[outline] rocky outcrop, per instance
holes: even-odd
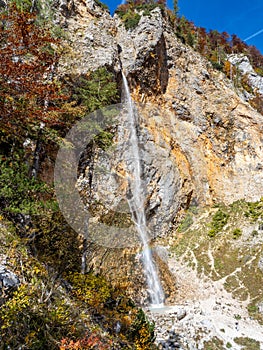
[[[6,268],[5,266],[1,265],[0,266],[0,281],[2,288],[10,288],[18,286],[20,282],[19,281],[18,277],[11,271]]]
[[[66,34],[66,41],[64,55],[60,63],[60,74],[86,74],[89,70],[93,70],[99,67],[104,66],[112,67],[118,59],[118,53],[117,42],[115,38],[117,31],[116,25],[108,10],[101,7],[93,0],[81,1],[83,0],[60,0],[57,5],[60,10],[57,17],[57,21]]]
[[[113,286],[119,287],[126,290],[127,295],[131,296],[138,305],[144,305],[149,303],[149,295],[146,288],[146,279],[143,270],[142,253],[141,249],[128,247],[124,249],[111,249],[100,246],[93,243],[88,243],[88,249],[89,253],[87,257],[87,270],[92,272],[101,274],[106,276]],[[157,248],[153,253],[159,266],[160,278],[163,285],[167,303],[171,303],[174,302],[176,293],[176,283],[175,278],[171,273],[167,267],[167,262],[159,257]]]
[[[176,141],[176,149],[182,152],[189,165],[188,178],[192,184],[194,189],[193,197],[199,202],[208,204],[214,201],[228,203],[243,198],[247,200],[254,200],[259,199],[258,195],[263,193],[261,173],[262,144],[261,131],[262,116],[241,100],[233,91],[229,82],[224,75],[211,69],[205,60],[190,49],[186,48],[175,63],[175,67],[169,70],[170,78],[165,97],[165,105],[174,111],[173,119],[166,118],[165,123],[167,123],[166,129],[170,139]],[[172,48],[180,46],[174,38]]]
[[[20,283],[18,276],[7,268],[6,266],[1,264],[0,267],[0,306],[4,303],[6,299],[6,295],[7,295],[18,287]]]
[[[116,39],[120,48],[120,60],[125,74],[132,77],[131,82],[135,87],[140,87],[138,92],[142,98],[145,94],[148,96],[161,94],[165,92],[167,85],[169,76],[167,62],[167,57],[166,42],[164,36],[164,24],[163,15],[160,8],[157,7],[152,11],[150,16],[142,16],[138,25],[134,30],[127,31],[123,25],[120,18],[116,15],[114,17],[118,29]]]
[[[246,77],[248,81],[248,82],[252,89],[257,91],[259,94],[263,95],[263,77],[257,74],[253,68],[247,56],[243,54],[232,54],[228,56],[228,61],[233,65],[240,71],[241,75]]]

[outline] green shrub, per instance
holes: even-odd
[[[30,0],[12,0],[9,2],[16,4],[17,8],[21,11],[25,11],[29,12],[32,7],[32,1]]]
[[[226,213],[219,209],[214,215],[210,224],[209,223],[210,229],[208,233],[209,237],[213,237],[222,230],[225,225],[227,224],[229,216],[230,215]]]
[[[213,67],[214,68],[220,71],[223,71],[223,67],[224,67],[223,63],[219,63],[211,60],[210,61]]]
[[[41,199],[41,195],[49,193],[51,190],[46,184],[34,178],[29,178],[29,170],[28,166],[19,160],[8,160],[2,161],[0,156],[0,187],[1,209],[6,212],[15,213],[32,214],[36,214],[46,206]]]
[[[256,69],[255,67],[255,72],[262,77],[263,77],[263,68],[259,67],[257,67]]]
[[[248,305],[247,310],[248,308],[249,313],[256,313],[258,310],[257,306],[253,304],[249,304],[251,305]]]
[[[101,309],[109,298],[110,298],[112,293],[112,289],[109,283],[105,279],[105,278],[99,275],[97,276],[92,273],[84,274],[78,273],[76,272],[69,275],[69,280],[73,287],[73,292],[76,297],[80,300],[84,302],[88,305],[96,309]]]
[[[208,236],[211,238],[215,237],[217,233],[217,230],[213,228],[208,231]]]
[[[127,341],[130,345],[133,344],[136,350],[149,350],[154,348],[154,342],[155,338],[154,331],[154,323],[151,323],[147,318],[142,309],[137,309],[131,299],[127,298],[124,294],[122,289],[114,288],[109,284],[103,276],[90,273],[84,275],[79,273],[74,273],[69,276],[69,280],[72,286],[73,295],[82,303],[90,307],[90,313],[93,314],[96,320],[98,313],[103,316],[102,326],[110,331],[110,333],[114,334],[117,321],[120,327],[119,333],[122,339]]]
[[[81,252],[79,248],[80,244],[77,233],[68,225],[59,210],[57,201],[53,197],[53,189],[42,181],[28,176],[29,170],[27,166],[21,161],[13,161],[9,160],[0,162],[0,186],[1,210],[3,215],[11,219],[15,225],[20,236],[26,238],[30,247],[38,257],[42,261],[56,269],[58,273],[66,273],[69,271],[79,271],[81,264]],[[25,220],[23,215],[27,215],[27,219]]]
[[[246,72],[246,74],[242,76],[241,80],[241,84],[244,89],[245,90],[250,94],[254,93],[253,92],[253,88],[251,87],[248,74]]]
[[[256,340],[251,338],[245,337],[236,337],[235,339],[234,337],[234,342],[237,344],[242,346],[242,349],[249,350],[260,350],[260,345],[259,341]]]
[[[45,269],[28,257],[27,263],[23,267],[24,276],[23,277],[24,281],[13,294],[0,308],[0,313],[1,345],[3,349],[19,349],[22,347],[26,349],[38,350],[43,349],[57,349],[57,344],[63,337],[70,336],[73,338],[82,334],[83,330],[81,319],[72,304],[67,303],[59,291],[57,291],[57,286],[54,281],[47,277]]]
[[[262,200],[255,202],[251,202],[247,203],[248,207],[248,209],[245,213],[245,216],[251,220],[252,222],[256,222],[259,218],[263,218],[263,198],[260,199]]]
[[[126,29],[127,30],[131,30],[137,27],[138,24],[140,20],[141,16],[151,16],[151,11],[158,7],[162,9],[162,10],[166,9],[164,5],[153,1],[151,1],[147,3],[140,2],[134,3],[132,2],[120,5],[116,11],[118,15],[122,20]]]
[[[90,273],[84,275],[77,272],[67,273],[62,280],[58,275],[53,263],[53,269],[46,269],[48,259],[44,259],[45,265],[29,255],[24,240],[18,237],[8,228],[9,234],[0,226],[0,237],[5,237],[6,241],[2,245],[1,254],[5,253],[4,249],[8,250],[9,261],[22,283],[16,290],[1,297],[0,320],[0,341],[3,348],[18,349],[22,347],[26,349],[58,349],[58,344],[68,349],[72,349],[79,344],[83,345],[83,349],[100,344],[102,349],[139,349],[149,350],[154,348],[153,341],[154,337],[153,324],[148,321],[142,310],[138,310],[132,300],[126,296],[122,286],[113,288],[104,277]],[[116,326],[117,322],[120,328],[116,336]],[[58,256],[57,260],[59,265],[62,258]]]
[[[137,5],[136,8],[137,11],[143,11],[143,15],[146,16],[150,15],[152,10],[153,10],[158,7],[162,9],[166,8],[165,7],[164,5],[156,3],[157,2],[154,2],[150,3],[145,3]]]
[[[239,239],[237,238],[241,237],[242,233],[242,230],[238,228],[235,228],[232,233],[233,234],[233,238],[235,239]]]
[[[141,17],[137,12],[131,11],[129,10],[128,12],[123,15],[122,20],[126,29],[127,30],[131,30],[135,29],[138,25],[139,21],[140,21]]]
[[[50,210],[48,211],[44,211],[38,215],[34,215],[31,217],[32,223],[32,230],[34,233],[34,238],[29,243],[30,247],[37,255],[39,260],[55,269],[59,275],[66,277],[69,272],[79,272],[81,267],[81,248],[80,250],[81,241],[77,234],[67,223],[60,211],[54,211]]]
[[[69,89],[71,89],[72,97],[80,110],[82,117],[101,109],[106,106],[114,104],[118,102],[119,96],[118,88],[113,74],[104,67],[100,67],[96,71],[90,72],[84,78],[83,76],[74,78],[72,82],[68,82]],[[107,121],[109,125],[107,130],[101,128],[100,117],[95,115],[93,117],[89,122],[88,128],[92,134],[94,130],[94,139],[96,143],[100,148],[105,149],[112,145],[113,132],[110,128],[112,117],[114,117],[114,110],[112,109],[103,112],[104,118],[108,118]],[[103,128],[105,126],[104,122]]]
[[[73,98],[77,103],[82,105],[85,109],[85,113],[90,113],[103,107],[109,105],[116,103],[118,100],[118,89],[113,74],[104,67],[101,67],[96,70],[88,73],[84,78],[83,76],[75,78],[70,84],[73,85]]]
[[[193,219],[192,215],[188,212],[185,217],[180,224],[178,228],[178,232],[185,232],[193,223]]]
[[[154,323],[151,323],[146,316],[142,309],[139,309],[137,313],[136,317],[130,328],[129,334],[129,338],[134,342],[136,350],[149,350],[154,348],[154,342],[155,338],[154,331]]]

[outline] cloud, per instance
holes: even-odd
[[[260,30],[251,35],[245,39],[243,40],[246,41],[247,41],[261,34],[262,32],[263,34],[263,29]]]

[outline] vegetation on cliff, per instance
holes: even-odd
[[[165,2],[163,1],[157,1],[159,2],[152,1],[148,2],[144,1],[132,1],[124,4],[119,5],[116,11],[118,15],[122,20],[125,26],[126,30],[134,29],[138,24],[142,16],[151,16],[151,11],[158,7],[159,8],[164,11],[165,9]]]
[[[121,286],[113,288],[105,278],[92,272],[85,274],[80,273],[83,241],[67,224],[60,212],[54,195],[53,176],[54,157],[62,138],[74,122],[94,110],[118,101],[118,89],[113,75],[105,67],[92,72],[85,76],[67,76],[61,81],[55,78],[61,43],[35,13],[30,11],[32,5],[30,1],[21,6],[20,1],[16,2],[1,10],[0,75],[0,166],[1,170],[0,177],[0,265],[16,275],[20,282],[11,288],[1,286],[0,310],[1,348],[24,349],[154,349],[154,325],[148,321],[142,310],[137,308]],[[96,141],[98,147],[106,147],[112,136],[110,131],[98,133]]]
[[[125,290],[121,288],[114,288],[102,277],[92,273],[82,274],[77,271],[79,266],[78,261],[79,255],[72,251],[72,242],[68,241],[67,256],[71,255],[71,261],[75,260],[75,266],[66,266],[62,256],[56,256],[56,262],[45,255],[45,259],[40,251],[34,257],[29,248],[29,237],[18,237],[12,224],[1,219],[0,235],[1,241],[0,256],[7,258],[6,267],[15,272],[21,282],[15,288],[2,290],[0,302],[1,306],[0,312],[1,346],[18,349],[22,346],[27,349],[93,349],[146,349],[151,349],[154,340],[153,325],[147,319],[142,311],[136,307],[130,299],[125,296]],[[50,250],[59,250],[57,246],[52,246],[52,243],[56,243],[56,239],[50,243]],[[61,264],[66,268],[61,271],[56,268]]]

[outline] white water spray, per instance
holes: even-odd
[[[141,164],[139,150],[139,144],[136,129],[137,124],[136,117],[136,109],[131,97],[127,80],[124,74],[122,73],[125,96],[124,97],[127,104],[127,126],[129,133],[129,145],[128,154],[129,158],[127,160],[130,164],[130,168],[132,169],[130,179],[130,195],[128,201],[131,213],[143,246],[143,263],[151,302],[154,307],[162,306],[164,301],[164,295],[158,275],[157,269],[154,263],[151,250],[148,244],[149,238],[147,231],[146,219],[144,206],[145,198],[141,177]]]

